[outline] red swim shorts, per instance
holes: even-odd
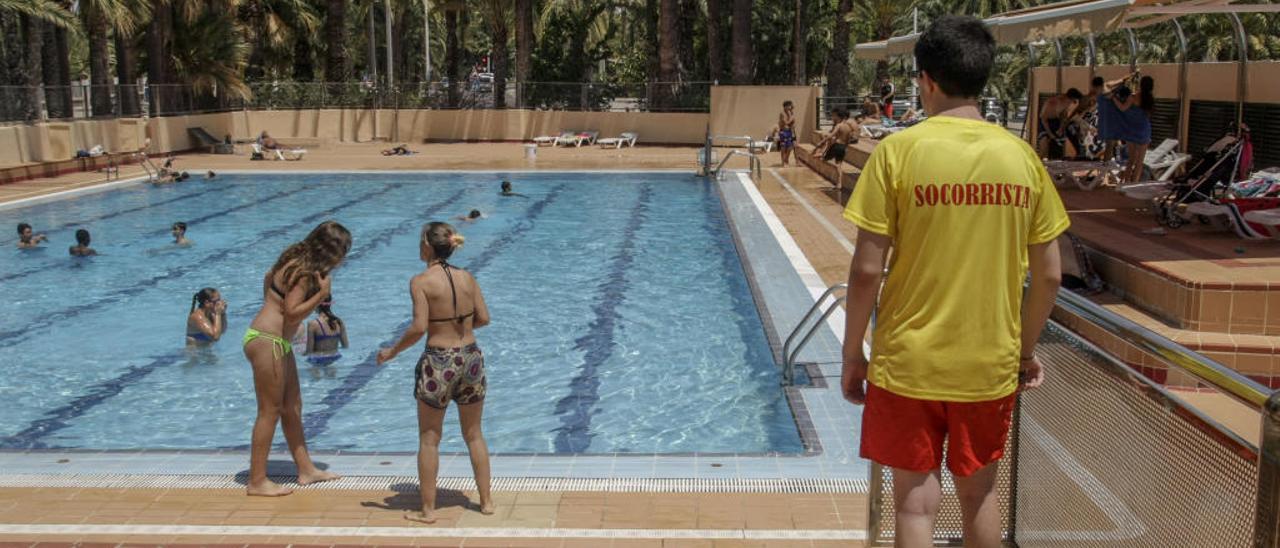
[[[944,439],[947,441],[946,459],[948,468],[954,476],[967,477],[1001,458],[1010,429],[1016,394],[996,400],[981,402],[953,402],[920,400],[898,395],[868,383],[861,433],[861,456],[889,467],[923,473],[940,468],[943,460]]]

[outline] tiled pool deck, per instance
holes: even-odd
[[[483,516],[462,506],[467,497],[475,499],[467,455],[447,454],[441,457],[442,519],[434,528],[416,527],[402,520],[402,510],[417,505],[416,456],[406,453],[316,452],[316,460],[347,477],[337,482],[302,489],[290,498],[268,500],[244,497],[241,479],[248,463],[244,451],[0,451],[0,541],[15,539],[49,542],[138,542],[170,544],[229,544],[263,543],[526,546],[856,546],[864,536],[867,464],[855,456],[858,409],[846,404],[838,392],[839,336],[829,325],[822,327],[801,356],[816,381],[787,389],[807,446],[803,454],[494,455],[493,466],[499,515]],[[778,360],[781,342],[826,286],[754,182],[742,175],[727,174],[718,184]],[[293,469],[287,454],[272,455],[272,474],[287,479]],[[622,167],[651,168],[643,162]]]

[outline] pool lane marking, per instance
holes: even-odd
[[[590,430],[593,408],[599,399],[599,385],[598,370],[612,355],[616,347],[615,334],[620,318],[618,308],[625,300],[625,294],[629,286],[627,275],[636,258],[636,236],[646,220],[653,191],[652,184],[644,183],[640,188],[631,216],[623,232],[621,245],[615,254],[602,283],[597,286],[598,292],[592,309],[596,316],[588,325],[587,333],[575,340],[574,350],[584,351],[583,363],[569,385],[570,393],[556,403],[555,410],[562,425],[552,431],[557,433],[553,445],[558,453],[585,453],[594,437]]]
[[[260,244],[269,239],[287,234],[293,230],[298,230],[300,224],[308,223],[330,216],[340,210],[404,186],[407,183],[396,183],[314,214],[259,234],[255,241],[246,243],[233,243],[197,261],[173,268],[163,273],[114,292],[105,298],[58,310],[30,320],[23,328],[0,332],[0,348],[7,348],[22,341],[35,329],[46,327],[57,321],[64,320],[118,301],[125,297],[136,295],[164,281],[179,278],[189,273],[199,271],[208,265]],[[224,215],[237,210],[241,210],[293,195],[307,188],[301,187],[297,189],[282,192],[254,202],[245,203],[220,214]]]
[[[51,228],[40,227],[42,233],[53,232],[102,221],[138,211],[182,201],[221,190],[224,188],[206,188],[206,189],[153,203],[137,206],[71,222],[66,222]],[[5,238],[0,244],[6,246],[16,242],[18,238]]]
[[[356,397],[360,391],[380,372],[390,366],[379,366],[376,361],[377,352],[383,345],[390,346],[411,323],[411,319],[400,322],[393,330],[395,338],[383,341],[343,377],[340,385],[331,389],[319,403],[322,408],[305,413],[303,418],[304,430],[309,438],[314,438],[327,431],[329,421]],[[492,242],[463,268],[474,275],[485,268],[504,249],[535,227],[534,222],[548,205],[555,201],[564,190],[566,185],[561,183],[548,192],[546,196],[529,206],[523,218],[499,238]],[[236,446],[237,450],[247,446]]]
[[[155,357],[146,365],[139,367],[130,367],[121,375],[92,385],[85,394],[60,407],[44,413],[44,418],[35,420],[25,429],[13,435],[0,438],[0,448],[13,449],[35,449],[49,447],[41,441],[49,435],[70,425],[69,421],[81,416],[91,409],[120,393],[125,387],[145,377],[157,369],[178,362],[186,357],[186,351],[182,350]],[[324,217],[330,216],[340,210],[404,185],[392,185],[308,216],[299,223],[309,223]],[[391,237],[385,234],[391,231],[385,230],[348,254],[348,261],[357,259],[374,248],[388,244]],[[429,207],[428,211],[433,213],[460,200],[466,191],[461,189],[448,199]],[[242,308],[249,311],[261,305],[257,302],[244,303]],[[392,230],[401,231],[403,225],[419,223],[416,218],[402,223]],[[276,230],[283,234],[291,227]]]
[[[272,536],[277,538],[318,536],[359,538],[366,537],[463,538],[542,539],[566,538],[587,539],[684,539],[743,540],[867,540],[867,531],[862,529],[663,529],[490,527],[394,526],[362,526],[354,527],[330,526],[217,525],[115,524],[13,524],[0,524],[0,534],[18,535],[133,535],[200,536]]]

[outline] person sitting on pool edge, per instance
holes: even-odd
[[[69,246],[69,255],[76,257],[84,257],[97,255],[97,251],[90,247],[91,236],[88,230],[84,229],[78,229],[75,234],[77,245]]]
[[[341,319],[331,311],[332,299],[328,297],[317,306],[317,317],[308,323],[305,350],[308,363],[314,366],[327,366],[341,358],[339,347],[346,349],[349,345],[345,325]]]
[[[220,294],[217,290],[211,287],[205,287],[193,295],[186,328],[186,342],[188,346],[197,345],[206,345],[218,341],[227,329],[226,313],[227,302],[221,299]]]
[[[47,241],[47,237],[43,234],[33,234],[33,230],[31,225],[25,222],[17,224],[17,230],[20,239],[17,243],[18,249],[33,249],[38,247],[41,242]]]
[[[500,195],[505,197],[509,197],[513,196],[518,197],[527,198],[527,196],[513,191],[513,187],[511,182],[507,180],[503,180],[501,183],[501,190]]]
[[[188,246],[194,243],[191,239],[186,238],[187,224],[184,222],[176,222],[172,224],[171,232],[174,237],[174,244],[180,246]]]
[[[413,306],[413,321],[393,346],[380,349],[376,357],[378,365],[383,365],[427,335],[426,346],[416,364],[414,396],[416,400],[419,438],[418,465],[420,480],[421,511],[404,514],[406,519],[428,523],[436,522],[435,510],[437,477],[439,469],[439,447],[445,414],[450,400],[456,404],[463,438],[469,451],[482,514],[493,514],[495,509],[490,490],[490,465],[487,445],[482,432],[482,419],[487,386],[483,353],[477,344],[474,330],[490,324],[490,317],[481,289],[472,274],[449,264],[448,259],[465,241],[453,226],[442,222],[431,222],[422,228],[418,255],[427,268],[410,280],[410,294]]]

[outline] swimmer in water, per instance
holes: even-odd
[[[94,249],[90,247],[91,237],[90,233],[85,229],[78,229],[75,234],[77,245],[69,246],[69,255],[76,257],[84,257],[93,256],[98,254]]]
[[[185,222],[176,222],[172,224],[171,232],[174,237],[174,244],[180,246],[188,246],[193,244],[194,242],[186,237],[187,226]]]
[[[307,324],[306,354],[308,363],[314,366],[327,366],[342,358],[338,348],[345,348],[349,346],[347,335],[343,321],[331,311],[332,299],[326,299],[317,306],[317,317]]]
[[[188,346],[209,345],[219,340],[226,330],[226,301],[222,300],[218,291],[211,287],[206,287],[193,295],[191,307],[187,321],[186,332],[186,342]]]
[[[43,234],[34,234],[31,225],[26,223],[18,223],[17,230],[20,239],[17,243],[18,249],[33,249],[38,248],[40,243],[47,241],[47,237]]]

